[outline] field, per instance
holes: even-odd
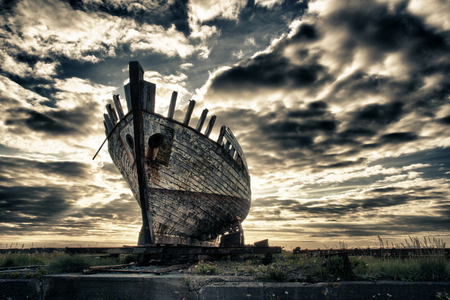
[[[232,259],[225,259],[214,261],[201,261],[192,265],[189,269],[182,271],[187,275],[191,274],[241,276],[253,276],[256,280],[271,281],[301,281],[308,282],[354,280],[390,280],[413,281],[450,281],[450,263],[446,257],[437,251],[422,255],[400,258],[364,256],[357,257],[350,256],[351,269],[346,266],[343,259],[337,256],[327,258],[302,254],[295,255],[291,252],[283,251],[283,253],[275,255],[271,263],[265,262],[265,257],[260,255],[248,255]],[[98,257],[79,254],[75,255],[70,255],[62,253],[41,253],[29,254],[12,253],[0,255],[0,270],[16,266],[40,266],[33,272],[19,274],[12,272],[1,273],[2,278],[28,278],[37,277],[51,273],[80,272],[92,266],[116,265],[133,262],[135,258],[131,255],[120,257]]]

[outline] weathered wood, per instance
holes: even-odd
[[[173,119],[174,115],[175,109],[177,98],[178,93],[175,91],[173,91],[169,107],[168,115],[168,119]]]
[[[228,151],[231,145],[230,141],[227,140],[224,146],[225,151]]]
[[[153,208],[153,225],[155,233],[179,236],[195,236],[199,237],[205,232],[213,231],[227,221],[227,214],[240,216],[243,220],[248,213],[251,194],[248,177],[243,171],[228,155],[223,156],[223,151],[217,151],[217,144],[204,136],[181,125],[155,115],[144,113],[144,123],[153,126],[145,130],[145,141],[152,134],[170,126],[174,131],[174,136],[172,150],[170,157],[170,164],[166,167],[160,164],[149,164],[148,167],[155,166],[153,177],[148,178],[147,184],[152,187],[149,202]],[[121,172],[131,187],[137,190],[131,169],[125,172]],[[118,146],[109,145],[112,150]],[[113,135],[111,141],[118,140]],[[138,195],[137,191],[132,193]]]
[[[211,133],[215,123],[217,117],[214,114],[210,119],[210,120],[204,134],[205,134],[206,137],[209,137]]]
[[[188,126],[195,106],[195,100],[189,100],[189,104],[184,121],[183,122],[184,125]]]
[[[144,233],[144,243],[149,244],[153,243],[154,239],[153,234],[153,225],[152,216],[149,209],[147,200],[149,196],[146,183],[147,182],[145,168],[145,150],[142,113],[142,101],[143,97],[141,89],[143,79],[144,71],[137,61],[129,62],[130,86],[131,105],[133,117],[134,139],[134,146],[136,158],[136,164],[139,193],[139,200],[141,205]]]
[[[155,107],[156,89],[156,85],[150,82],[144,81],[143,86],[143,109],[145,109],[153,113],[155,112]]]
[[[113,95],[113,99],[116,110],[118,114],[119,120],[123,119],[124,115],[123,109],[121,104],[120,97],[117,93],[116,95]]]
[[[142,109],[145,102],[142,98],[145,91],[143,80],[143,71],[138,64],[134,68],[130,62],[130,104],[133,114],[127,114],[108,136],[109,150],[112,159],[127,182],[135,198],[141,206],[143,218],[143,226],[146,232],[152,227],[152,243],[156,242],[156,235],[164,235],[170,240],[176,237],[192,238],[203,241],[214,241],[223,225],[230,223],[230,218],[239,217],[244,220],[250,209],[251,198],[250,179],[247,169],[242,167],[238,153],[235,160],[215,142],[208,138],[212,130],[216,117],[212,117],[203,136],[200,132],[206,119],[207,109],[202,115],[197,126],[198,131],[188,126],[196,101],[191,100],[183,124],[173,120],[176,96],[172,95],[167,118]],[[156,152],[154,147],[148,147],[144,142],[149,140],[154,134],[161,134],[165,139]],[[238,152],[231,135],[224,125],[221,129],[220,144],[225,136],[228,142],[228,149],[232,146],[233,151]],[[143,231],[143,239],[138,243],[149,244]],[[136,70],[139,75],[133,75]],[[142,124],[141,128],[135,123]],[[135,86],[139,92],[135,93]],[[145,153],[149,159],[145,160]],[[148,149],[153,149],[150,154]]]
[[[232,132],[230,128],[227,127],[225,132],[224,136],[233,146],[241,158],[243,163],[245,167],[245,169],[248,169],[248,167],[244,153],[237,140]]]
[[[130,83],[128,83],[128,84],[124,86],[124,88],[126,99],[128,111],[129,113],[132,109],[131,98]]]
[[[104,119],[106,123],[108,130],[108,132],[112,131],[113,127],[114,127],[108,115],[109,114],[104,114]]]
[[[115,126],[118,120],[117,116],[115,112],[114,108],[112,108],[111,104],[107,104],[106,107],[108,115],[113,125]]]
[[[199,132],[201,132],[201,130],[203,126],[203,125],[208,113],[208,109],[205,109],[203,110],[198,122],[196,129]]]
[[[105,133],[107,137],[109,133],[108,125],[107,127],[106,121],[103,121],[103,122],[105,129]]]
[[[155,161],[159,149],[163,142],[164,142],[164,138],[162,134],[158,133],[154,134],[148,139],[148,146],[146,156],[146,158],[151,160],[154,161]]]
[[[234,158],[235,151],[235,147],[232,146],[230,150],[229,151],[230,156],[233,158]]]
[[[220,130],[219,136],[217,142],[218,144],[222,145],[223,141],[223,138],[226,131],[226,127],[227,126],[223,125]]]

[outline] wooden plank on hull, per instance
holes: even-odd
[[[130,99],[133,117],[134,137],[134,146],[136,158],[136,164],[138,181],[139,197],[141,208],[143,221],[144,235],[144,244],[151,244],[154,242],[152,217],[147,202],[147,194],[148,192],[146,184],[145,163],[145,149],[143,125],[142,106],[142,101],[143,97],[141,87],[143,83],[143,79],[144,71],[138,61],[133,61],[129,63],[130,85]]]

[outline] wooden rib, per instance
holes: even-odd
[[[103,121],[103,122],[105,129],[105,133],[107,137],[109,133],[108,125],[107,127],[106,121]]]
[[[114,110],[111,105],[112,104],[107,104],[106,107],[108,115],[113,125],[115,125],[117,122],[118,121],[117,116]]]
[[[222,145],[223,142],[223,138],[226,130],[226,126],[224,125],[222,126],[221,127],[220,132],[217,142],[218,144]]]
[[[177,98],[178,93],[175,91],[173,91],[169,107],[168,116],[166,116],[170,119],[173,119],[174,115],[175,109]]]
[[[124,114],[122,106],[120,101],[120,97],[117,93],[117,95],[113,95],[113,99],[116,110],[118,114],[119,120],[121,120],[124,116]]]
[[[226,144],[225,144],[224,148],[227,152],[229,150],[231,143],[230,145],[230,141],[227,140]]]
[[[234,146],[233,148],[232,146],[229,152],[230,156],[233,158],[234,158],[235,150]]]
[[[150,82],[144,81],[143,88],[143,109],[145,109],[153,113],[155,112],[155,101],[156,89],[156,85]]]
[[[125,95],[127,104],[128,112],[132,110],[131,100],[130,89],[130,83],[128,83],[128,84],[124,86]]]
[[[198,122],[196,129],[199,133],[200,132],[203,126],[203,125],[208,113],[208,109],[205,109],[203,110]]]
[[[189,104],[184,121],[183,122],[184,125],[188,126],[195,106],[195,100],[189,100]]]
[[[211,117],[205,132],[205,136],[209,137],[209,135],[210,135],[215,123],[217,117],[214,115]]]
[[[108,114],[104,114],[104,118],[107,126],[108,128],[108,132],[111,132],[114,126],[113,125],[111,122],[110,118],[109,118]]]

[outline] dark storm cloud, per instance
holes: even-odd
[[[74,197],[79,197],[79,194],[71,192],[67,187],[52,186],[38,187],[28,187],[19,185],[10,187],[0,186],[0,217],[1,221],[6,223],[37,222],[52,222],[51,219],[58,218],[58,215],[69,209],[73,202]]]
[[[49,138],[63,135],[70,136],[85,134],[88,128],[92,123],[95,118],[92,114],[93,111],[97,111],[99,107],[98,103],[92,101],[87,103],[84,107],[77,107],[70,109],[59,109],[55,108],[43,113],[27,108],[10,108],[6,110],[6,119],[4,123],[7,126],[8,130],[14,133],[26,134],[28,130],[45,133]]]
[[[361,124],[361,123],[378,127],[383,125],[387,125],[399,120],[402,115],[403,111],[403,103],[399,102],[395,102],[384,105],[374,104],[368,105],[362,108],[357,112],[356,111],[353,123],[357,124]]]
[[[391,143],[393,144],[410,142],[418,139],[418,137],[415,133],[409,132],[397,132],[393,133],[387,134],[381,136],[380,141],[384,143]]]
[[[281,56],[277,53],[269,53],[260,55],[226,71],[214,79],[211,86],[212,90],[223,91],[232,88],[242,89],[265,88],[279,88],[283,87],[288,88],[310,87],[314,84],[321,85],[325,82],[319,78],[325,72],[325,67],[315,63],[301,66],[296,66],[290,65],[289,61]]]
[[[447,57],[450,49],[446,32],[427,26],[422,19],[410,13],[406,8],[407,1],[390,9],[386,3],[365,2],[337,3],[335,10],[328,15],[315,19],[315,23],[308,21],[301,23],[292,36],[283,38],[268,51],[242,61],[229,69],[215,75],[212,79],[209,92],[211,96],[218,95],[226,99],[233,99],[243,91],[253,91],[239,101],[252,101],[252,94],[269,97],[271,91],[286,94],[291,103],[296,90],[316,98],[324,84],[333,82],[344,68],[350,67],[359,53],[363,53],[364,60],[357,70],[334,82],[326,96],[296,109],[294,104],[288,109],[279,105],[242,115],[241,119],[225,114],[228,124],[237,124],[241,122],[254,125],[236,129],[245,132],[238,137],[253,146],[244,147],[248,160],[257,165],[264,154],[253,150],[258,149],[274,153],[280,165],[264,165],[274,171],[286,165],[297,166],[299,170],[307,168],[318,171],[325,168],[346,168],[368,163],[367,153],[391,145],[413,143],[420,140],[420,129],[428,123],[418,119],[415,128],[408,128],[404,131],[389,131],[389,127],[402,122],[405,117],[415,113],[422,116],[433,117],[447,103],[450,92],[450,81],[445,77],[450,69],[450,61]],[[401,79],[394,76],[377,74],[369,69],[373,66],[383,62],[389,54],[397,54],[407,66]],[[333,40],[335,52],[329,53],[324,38],[338,31],[340,40]],[[432,89],[423,89],[427,77],[436,75],[443,79]],[[341,67],[333,70],[323,63],[326,57]],[[448,117],[436,119],[438,124],[448,124]],[[371,97],[384,99],[382,103],[368,101]],[[330,108],[334,105],[341,108],[341,112],[335,112]],[[340,154],[323,155],[333,149]],[[260,174],[256,167],[252,171]]]
[[[294,118],[306,118],[317,117],[322,116],[327,113],[326,109],[328,106],[326,102],[322,101],[316,101],[308,104],[308,109],[294,110],[290,111],[287,113],[287,117]]]
[[[430,185],[426,186],[401,188],[403,187],[389,186],[375,189],[367,190],[359,194],[355,197],[349,195],[345,200],[341,199],[334,199],[332,195],[322,200],[310,200],[306,202],[298,200],[288,199],[273,197],[267,197],[255,199],[252,203],[252,218],[259,218],[263,220],[267,220],[276,217],[277,219],[287,221],[293,218],[297,220],[302,219],[313,219],[319,217],[329,220],[339,218],[350,218],[356,220],[360,218],[364,218],[364,222],[369,222],[376,223],[379,218],[395,219],[403,217],[392,215],[386,215],[386,209],[393,208],[400,210],[406,205],[410,206],[419,205],[424,201],[428,203],[426,211],[416,212],[417,216],[429,222],[429,216],[432,215],[436,218],[449,219],[449,212],[447,200],[450,195],[448,191],[443,191],[438,187]],[[411,225],[418,225],[411,219],[408,224],[402,223],[406,226]],[[429,230],[439,230],[441,222],[436,222],[438,227],[434,228],[429,228]],[[311,190],[313,185],[305,185],[304,190]],[[320,186],[315,186],[314,189],[320,189]]]
[[[174,24],[177,30],[184,33],[188,37],[191,32],[188,21],[188,0],[176,0],[169,4],[168,1],[148,2],[139,3],[139,5],[133,5],[137,3],[124,1],[119,3],[107,1],[97,2],[78,0],[69,0],[68,2],[74,10],[80,10],[91,13],[100,12],[106,13],[114,16],[133,19],[139,23],[137,24],[153,24],[163,26],[166,30]]]
[[[62,233],[68,235],[86,235],[86,230],[97,228],[98,221],[114,220],[131,224],[141,221],[135,216],[139,211],[139,207],[132,195],[120,193],[119,197],[108,203],[98,203],[84,207],[77,206],[77,201],[83,198],[98,195],[102,197],[109,194],[105,187],[92,184],[95,173],[89,164],[78,162],[38,161],[13,157],[0,156],[0,220],[7,224],[14,224],[14,227],[0,226],[0,230],[5,234],[24,231],[30,234],[44,232]],[[102,169],[109,170],[111,164],[106,164]],[[56,178],[62,180],[57,184],[52,181]],[[35,181],[37,178],[49,178],[46,180]],[[109,173],[115,173],[111,169]]]
[[[61,176],[70,180],[77,178],[84,179],[90,174],[90,167],[88,164],[80,162],[60,161],[48,161],[44,162],[35,160],[19,158],[19,157],[0,156],[0,169],[2,174],[23,174],[29,176],[37,176],[33,174],[45,174],[49,176]],[[13,178],[9,179],[11,183],[16,183]]]
[[[444,117],[437,120],[440,123],[446,125],[450,125],[450,115],[445,117]]]

